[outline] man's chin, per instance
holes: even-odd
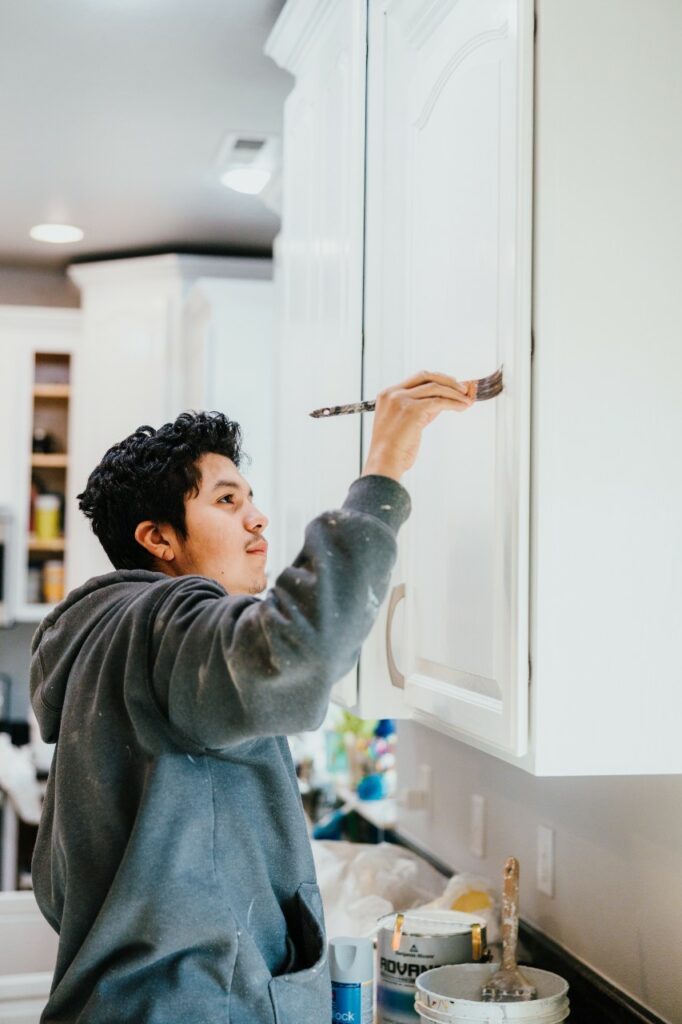
[[[251,593],[254,595],[261,593],[267,589],[267,580],[264,574],[261,579],[254,582],[252,586]]]

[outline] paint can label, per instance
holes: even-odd
[[[373,1024],[373,984],[370,980],[362,983],[350,983],[332,982],[332,1024]]]
[[[424,972],[440,966],[472,961],[471,923],[486,924],[482,919],[453,912],[441,912],[441,916],[433,915],[433,930],[441,934],[423,934],[423,930],[428,930],[430,919],[422,915],[419,920],[424,922],[424,929],[415,928],[407,913],[398,950],[392,948],[394,916],[389,916],[384,927],[379,930],[377,940],[377,1024],[414,1024],[421,1019],[415,1007],[415,980]],[[452,931],[446,930],[449,922]]]

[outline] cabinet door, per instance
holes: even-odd
[[[284,107],[283,216],[277,251],[281,317],[281,331],[276,372],[277,388],[275,437],[277,514],[285,519],[280,547],[281,567],[290,562],[301,548],[307,523],[322,511],[339,507],[360,469],[360,419],[357,415],[313,420],[308,413],[320,406],[357,401],[361,392],[362,317],[362,261],[364,189],[364,131],[366,19],[365,0],[343,0],[327,7],[324,20],[318,12],[316,26],[300,26],[307,50],[294,67],[297,82]],[[355,702],[357,673],[355,669],[335,687],[335,698],[348,706]]]
[[[404,479],[414,507],[405,529],[405,695],[417,718],[462,738],[511,753],[522,753],[527,745],[531,183],[533,14],[531,0],[463,0],[437,3],[388,0],[377,13],[370,28],[370,124],[378,124],[368,155],[368,234],[381,249],[368,268],[368,302],[379,305],[377,346],[401,346],[405,377],[423,368],[447,372],[461,379],[482,377],[504,366],[504,394],[461,414],[444,412],[426,429],[417,463]],[[372,229],[373,203],[381,189],[383,212]],[[378,177],[371,166],[374,156],[383,163]]]

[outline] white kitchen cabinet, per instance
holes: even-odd
[[[187,409],[219,410],[242,427],[243,449],[247,456],[239,469],[252,486],[255,503],[273,523],[276,519],[273,491],[274,377],[275,340],[274,284],[270,278],[200,278],[190,292],[183,312],[182,381],[181,407]],[[269,525],[265,534],[270,543],[266,573],[269,585],[274,581],[271,565],[277,558],[275,533]],[[262,260],[262,271],[272,275],[271,261]]]
[[[350,484],[360,474],[361,426],[359,417],[339,417],[328,420],[311,419],[308,414],[317,407],[355,400],[361,391],[366,23],[366,0],[346,0],[334,3],[307,0],[285,7],[267,43],[266,53],[297,78],[284,106],[283,226],[276,249],[280,318],[277,365],[276,491],[282,524],[279,544],[280,568],[292,561],[302,544],[306,524],[323,510],[339,507]],[[356,704],[358,671],[354,669],[335,688],[335,698],[347,706]]]
[[[109,448],[144,424],[158,427],[176,417],[185,406],[187,366],[183,315],[190,290],[201,277],[267,277],[271,271],[269,260],[167,255],[72,265],[68,273],[81,290],[84,342],[74,378],[74,404],[71,500],[86,487],[88,476]],[[74,588],[93,576],[111,571],[112,566],[84,516],[78,513],[69,518],[68,542],[71,553],[67,569],[67,590]]]
[[[413,512],[401,536],[405,633],[402,658],[404,676],[393,672],[393,684],[405,690],[406,704],[466,736],[482,739],[511,754],[525,753],[527,738],[528,646],[528,541],[533,14],[530,0],[461,0],[457,3],[393,2],[370,5],[366,298],[367,318],[365,349],[367,395],[424,367],[471,380],[504,367],[505,393],[463,415],[443,413],[425,433],[422,453],[404,481],[413,496]]]
[[[682,118],[682,64],[657,58],[661,40],[682,39],[676,5],[662,1],[624,19],[617,0],[592,5],[543,0],[368,0],[367,145],[341,149],[336,177],[366,175],[364,199],[363,390],[365,399],[423,368],[471,378],[504,366],[505,394],[460,415],[444,413],[425,432],[417,465],[403,478],[414,502],[412,515],[401,532],[392,593],[361,653],[356,709],[361,715],[409,717],[540,775],[679,773],[682,658],[677,640],[682,618],[682,552],[675,527],[682,517],[682,408],[676,382],[682,369],[680,283],[682,276],[682,137],[669,127]],[[307,365],[318,297],[308,267],[319,258],[314,207],[285,263],[288,295],[299,297],[297,331],[288,333],[288,368]],[[346,17],[355,4],[289,1],[271,38],[296,25],[290,53],[305,48],[309,67],[323,54],[321,25]],[[311,176],[312,136],[290,130],[285,141],[284,230],[302,168]],[[355,399],[358,391],[341,380],[331,348],[316,372],[314,404]],[[316,436],[306,450],[305,476],[333,475]],[[311,486],[297,506],[296,531],[328,502]],[[335,343],[338,360],[362,348],[360,329]],[[307,195],[323,191],[331,170],[319,159]],[[365,416],[362,453],[366,454],[373,418]]]

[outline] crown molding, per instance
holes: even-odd
[[[313,41],[334,7],[341,3],[349,3],[353,0],[288,0],[265,43],[264,53],[283,69],[297,76],[305,64]]]
[[[80,288],[157,284],[163,286],[186,285],[201,277],[250,277],[267,279],[272,276],[272,259],[244,257],[218,257],[171,254],[137,257],[72,264],[67,269],[68,276]]]

